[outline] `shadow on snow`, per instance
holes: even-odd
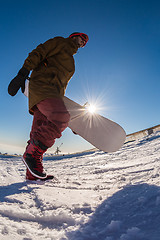
[[[66,233],[67,240],[133,240],[159,240],[160,238],[160,188],[154,185],[142,184],[138,185],[127,186],[109,198],[108,198],[100,205],[98,207],[91,217],[87,223],[83,225],[76,231]]]
[[[20,183],[15,183],[5,186],[0,186],[0,202],[10,202],[10,200],[6,197],[8,197],[15,194],[27,193],[31,193],[32,189],[28,188],[27,189],[25,188],[27,185],[27,183],[25,182],[18,182]]]
[[[160,187],[153,185],[143,184],[138,185],[130,185],[112,195],[112,196],[103,201],[103,203],[99,205],[88,221],[87,223],[81,225],[79,229],[75,231],[70,232],[66,232],[66,239],[71,240],[136,240],[159,240],[160,232]],[[26,193],[30,193],[34,189],[26,187],[28,183],[22,182],[16,183],[6,186],[0,186],[0,202],[10,202],[9,196],[16,194]],[[54,228],[53,219],[52,221],[48,220],[47,223],[37,219],[44,227],[47,224],[50,228]],[[62,226],[63,218],[60,225]],[[58,221],[54,218],[54,222]],[[53,223],[50,225],[51,221]]]
[[[138,144],[136,145],[138,146],[142,145],[148,142],[150,142],[156,139],[160,138],[160,136],[150,136],[150,137],[140,140]]]

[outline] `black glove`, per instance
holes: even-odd
[[[26,68],[22,67],[19,71],[17,75],[10,83],[8,87],[8,92],[11,96],[15,96],[20,88],[21,88],[22,93],[24,93],[25,87],[25,81],[27,78],[30,72],[30,70],[29,72]]]

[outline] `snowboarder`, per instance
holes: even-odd
[[[29,112],[34,116],[28,144],[22,158],[27,168],[26,174],[26,178],[31,180],[51,178],[53,177],[44,172],[42,160],[43,159],[43,155],[54,143],[56,138],[60,138],[62,133],[68,125],[70,117],[62,99],[64,95],[68,83],[75,71],[75,65],[73,55],[77,52],[78,48],[81,48],[85,46],[89,39],[87,35],[83,33],[76,32],[71,34],[68,38],[58,37],[49,40],[44,43],[37,46],[37,48],[32,51],[26,59],[22,67],[15,78],[10,83],[8,87],[8,92],[11,96],[15,96],[20,88],[24,93],[25,87],[25,81],[28,77],[31,70],[32,72],[29,84]]]

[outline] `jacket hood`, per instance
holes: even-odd
[[[69,38],[66,38],[67,41],[71,47],[71,48],[73,51],[72,55],[73,53],[73,55],[77,53],[78,49],[78,47],[74,41],[73,39],[68,37]]]

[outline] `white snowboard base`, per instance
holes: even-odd
[[[74,132],[76,133],[100,150],[107,152],[113,152],[118,150],[123,144],[126,138],[126,134],[124,130],[121,126],[114,122],[98,114],[92,114],[87,111],[86,108],[80,105],[66,97],[63,98],[66,107],[71,116],[69,124],[69,128]]]

